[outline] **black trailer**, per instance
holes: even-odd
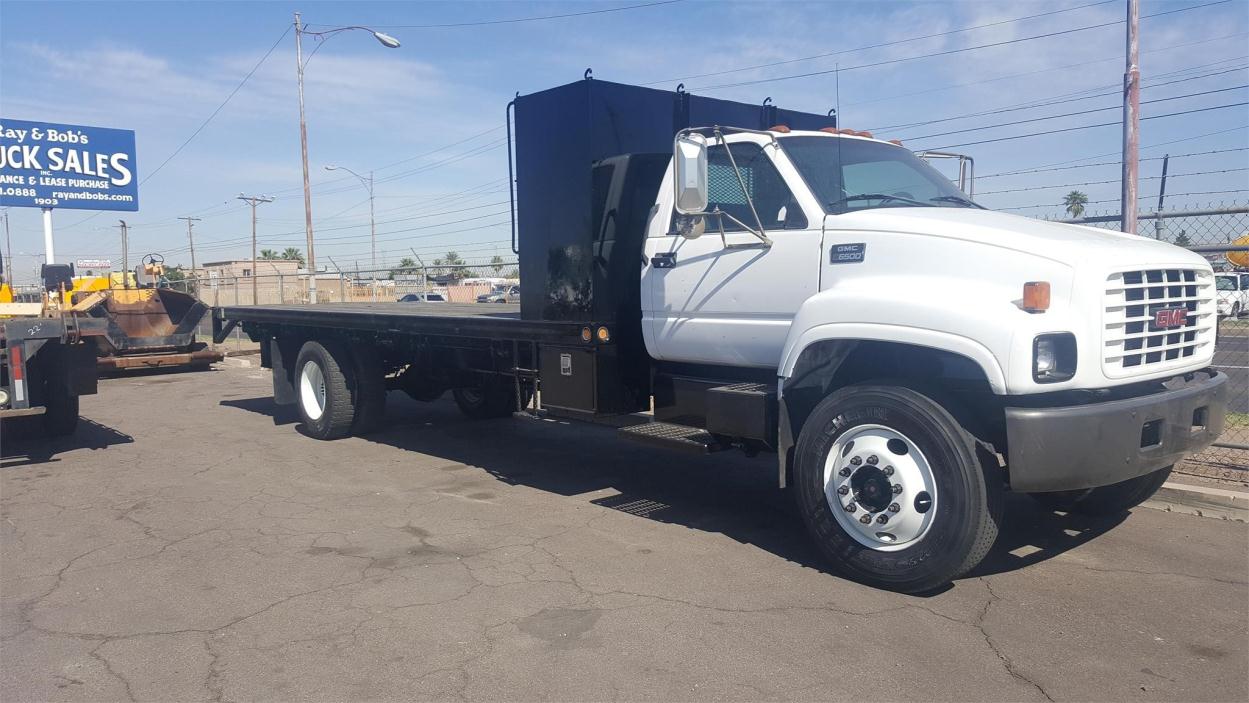
[[[523,286],[519,311],[471,305],[353,304],[225,307],[213,311],[214,337],[219,343],[237,325],[262,346],[262,366],[273,369],[275,400],[293,405],[306,390],[326,404],[317,417],[302,417],[313,435],[327,439],[365,431],[375,423],[386,390],[400,390],[427,401],[451,389],[463,411],[474,417],[501,416],[527,407],[536,395],[540,410],[581,417],[626,415],[654,408],[656,417],[687,423],[634,429],[633,436],[706,452],[727,446],[705,431],[705,406],[700,397],[691,409],[680,369],[661,368],[648,357],[641,334],[640,265],[646,224],[670,157],[674,135],[686,127],[711,124],[760,130],[782,123],[797,129],[835,127],[834,116],[787,111],[770,104],[754,105],[588,79],[518,98],[508,105],[509,141],[513,126],[516,135],[513,210],[513,249],[519,256]],[[749,381],[767,381],[732,374],[706,383],[724,390],[727,423],[741,430],[733,439],[756,448],[768,445],[775,431],[765,404],[775,404],[775,391],[763,392]],[[298,371],[313,357],[329,378],[301,378]],[[746,423],[738,407],[756,419]]]
[[[79,396],[95,394],[97,390],[96,346],[87,340],[106,334],[106,322],[73,314],[48,316],[29,316],[0,319],[0,420],[26,416],[41,416],[43,433],[52,436],[68,435],[76,428],[79,415]]]

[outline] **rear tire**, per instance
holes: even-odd
[[[931,591],[970,571],[982,560],[996,540],[1002,508],[1002,479],[996,462],[942,405],[920,392],[896,386],[868,385],[840,389],[818,404],[802,428],[795,451],[795,496],[808,531],[834,570],[863,584],[908,593]]]
[[[45,412],[42,417],[43,428],[46,435],[53,437],[67,436],[75,432],[79,419],[80,405],[78,396],[69,394],[68,389],[62,387],[58,384],[49,383],[47,389],[47,396],[45,400]]]
[[[345,437],[351,433],[356,414],[355,374],[351,357],[344,345],[331,341],[322,342],[308,341],[300,349],[295,368],[295,383],[299,415],[307,434],[317,439],[330,440]]]
[[[364,344],[353,344],[351,350],[355,373],[355,410],[351,429],[351,433],[358,436],[377,430],[384,420],[387,390],[382,361],[380,355],[375,348]]]
[[[456,388],[452,390],[454,399],[461,412],[467,417],[478,420],[505,417],[509,416],[517,410],[514,386],[506,381],[488,380],[478,386]]]
[[[1029,494],[1048,509],[1072,512],[1094,517],[1116,516],[1128,511],[1152,497],[1169,477],[1173,467],[1169,466],[1162,469],[1118,483],[1088,490]]]

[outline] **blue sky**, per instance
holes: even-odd
[[[295,9],[313,26],[364,24],[384,29],[404,42],[400,49],[386,50],[365,33],[347,32],[328,41],[308,63],[306,91],[318,264],[368,267],[368,196],[357,180],[321,169],[332,162],[364,173],[376,168],[379,260],[390,265],[414,249],[428,260],[454,248],[470,262],[509,253],[503,114],[510,97],[579,79],[587,66],[601,79],[674,88],[679,81],[695,93],[823,113],[834,105],[838,64],[842,125],[900,138],[912,148],[933,148],[1119,119],[1117,109],[1005,126],[993,125],[1118,105],[1125,28],[1120,24],[920,59],[914,57],[1122,20],[1124,1],[1020,2],[683,2],[541,21],[461,27],[410,27],[602,10],[646,2],[393,2],[36,3],[7,0],[0,4],[0,117],[135,129],[140,179],[148,177],[219,105],[276,41],[279,45],[234,98],[188,146],[141,187],[139,213],[55,212],[57,259],[108,257],[120,264],[118,216],[131,223],[131,255],[164,251],[171,263],[189,263],[183,215],[195,215],[198,261],[249,257],[250,217],[238,193],[274,195],[276,202],[259,208],[260,247],[303,247],[294,43],[288,31]],[[1142,117],[1249,101],[1249,2],[1146,2],[1141,16],[1189,8],[1141,22]],[[978,199],[987,206],[1053,216],[1071,183],[1090,195],[1090,210],[1117,211],[1117,183],[1118,167],[1109,165],[991,177],[995,174],[1079,161],[1097,164],[1117,160],[1121,130],[1114,126],[957,147],[976,158]],[[1249,107],[1239,106],[1142,121],[1142,158],[1238,148],[1242,150],[1171,159],[1171,175],[1249,167]],[[1170,197],[1172,205],[1249,199],[1249,171],[1172,178],[1167,193],[1239,192]],[[43,247],[39,211],[11,208],[15,272],[28,281]],[[1055,100],[1070,102],[912,127],[895,126]],[[1143,161],[1142,176],[1157,177],[1162,161]],[[1156,194],[1157,179],[1142,181],[1142,195]]]

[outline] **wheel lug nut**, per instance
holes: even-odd
[[[882,525],[887,523],[889,519],[888,515],[882,514],[879,514],[876,519],[877,523]]]
[[[900,509],[900,505],[897,503],[893,503],[888,506],[888,511],[892,513],[897,513]]]
[[[867,514],[863,514],[858,520],[863,524],[869,524],[872,520],[871,515]]]
[[[876,455],[872,455],[867,458],[867,463],[870,465],[877,465],[879,460]]]
[[[845,511],[852,513],[856,511],[857,507],[853,501],[845,505]]]
[[[894,468],[891,466],[886,466],[883,470],[884,475],[888,477],[894,475]]]
[[[849,487],[845,486],[840,486],[837,491],[839,495],[847,495],[849,492]]]
[[[862,462],[861,458],[857,456],[852,457],[850,461],[851,465],[857,466],[861,464]]]
[[[899,484],[894,484],[892,487],[893,494],[898,495],[902,493],[902,486]]]
[[[843,477],[849,477],[853,471],[848,467],[844,467],[839,471],[839,475]]]

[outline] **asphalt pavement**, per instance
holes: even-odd
[[[1231,391],[1229,395],[1229,412],[1249,413],[1249,334],[1231,334],[1223,333],[1217,340],[1214,362],[1215,367],[1228,374]]]
[[[617,441],[611,429],[532,420],[467,421],[445,400],[423,405],[391,394],[388,427],[374,436],[324,443],[307,438],[271,404],[267,371],[228,367],[216,371],[108,379],[83,404],[84,424],[76,437],[48,443],[21,437],[18,425],[5,425],[0,470],[0,701],[222,700],[1120,700],[1249,700],[1249,525],[1143,509],[1113,520],[1091,520],[1042,511],[1025,497],[1011,496],[1004,536],[977,573],[921,598],[872,590],[826,572],[774,482],[773,458],[687,457]]]

